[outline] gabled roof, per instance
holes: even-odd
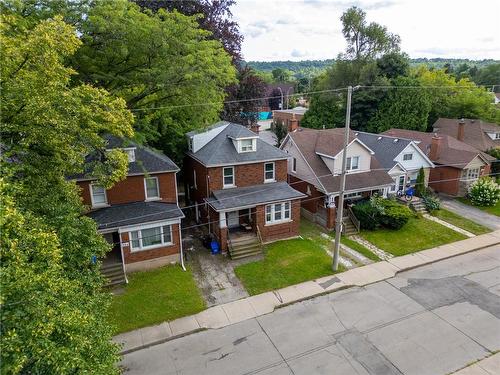
[[[319,130],[302,128],[299,130],[288,134],[300,151],[316,177],[319,183],[312,180],[309,181],[321,190],[326,190],[327,193],[335,193],[339,191],[340,183],[340,176],[333,176],[332,173],[318,153],[333,156],[337,155],[342,149],[343,145],[344,129],[340,128],[333,129]],[[391,185],[394,183],[392,179],[388,174],[381,166],[377,160],[372,154],[370,164],[371,171],[363,172],[349,173],[346,178],[346,191],[375,188]],[[351,130],[349,139],[351,143],[356,139],[354,131]]]
[[[261,140],[255,133],[243,126],[238,124],[227,122],[220,122],[215,125],[220,126],[227,125],[222,131],[196,152],[188,152],[187,154],[193,157],[207,167],[211,166],[230,165],[248,163],[270,160],[288,159],[288,155],[281,150]],[[238,153],[233,143],[233,138],[256,137],[257,147],[255,152],[250,152]]]
[[[464,137],[463,142],[468,144],[481,151],[485,152],[494,147],[500,147],[500,139],[494,140],[489,137],[487,133],[500,133],[500,126],[496,124],[484,122],[482,120],[472,119],[463,119],[464,123]],[[442,134],[457,138],[459,122],[463,120],[444,118],[439,118],[433,125],[433,130],[435,133]]]
[[[151,222],[184,218],[184,215],[176,203],[150,202],[134,202],[132,203],[120,204],[98,209],[87,213],[88,216],[98,223],[98,230],[104,230]]]
[[[135,175],[148,173],[169,172],[175,172],[179,171],[179,167],[169,158],[160,152],[126,139],[122,139],[111,135],[104,136],[107,142],[106,149],[129,148],[135,148],[135,162],[129,162],[128,169],[128,175]],[[92,179],[90,167],[92,161],[96,160],[96,156],[92,155],[86,157],[87,164],[85,173],[70,177],[79,180]]]
[[[277,182],[273,183],[255,185],[244,187],[218,190],[213,192],[213,197],[207,199],[207,202],[216,210],[224,210],[250,206],[280,201],[290,200],[305,197],[306,195],[292,188],[285,182]]]
[[[486,162],[491,161],[495,159],[471,146],[452,137],[445,134],[439,134],[442,137],[440,149],[438,157],[431,161],[438,164],[462,169],[478,155]],[[430,147],[434,133],[429,133],[403,129],[391,129],[381,134],[401,138],[419,141],[418,146],[429,158]]]

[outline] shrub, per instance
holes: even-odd
[[[484,206],[491,206],[495,205],[500,198],[500,186],[492,178],[488,177],[482,177],[472,184],[469,189],[469,197],[473,205]]]
[[[372,206],[371,201],[364,201],[353,206],[352,208],[355,215],[360,221],[361,228],[363,229],[372,230],[376,229],[379,225],[379,213],[376,207]]]
[[[428,211],[440,210],[440,200],[436,197],[432,195],[428,194],[425,194],[422,198],[424,204]]]
[[[417,178],[415,186],[415,191],[417,196],[422,197],[425,195],[426,191],[425,180],[425,176],[424,169],[422,168],[420,168]]]
[[[413,215],[412,211],[406,206],[400,204],[394,201],[385,199],[381,202],[384,208],[380,215],[380,223],[385,227],[393,229],[399,229],[403,227],[409,220]]]

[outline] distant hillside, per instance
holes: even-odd
[[[314,60],[292,61],[249,61],[248,65],[259,71],[272,71],[273,69],[280,68],[287,69],[293,72],[300,72],[307,69],[320,70],[324,69],[333,64],[334,60],[332,59],[325,60]],[[496,63],[500,63],[500,60],[485,59],[481,60],[459,59],[431,58],[433,59],[424,58],[410,59],[412,65],[418,65],[422,64],[438,68],[442,68],[446,64],[450,64],[454,68],[465,63],[468,65],[474,65],[479,68]]]

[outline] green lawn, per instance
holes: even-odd
[[[332,258],[328,256],[323,248],[317,243],[309,239],[293,239],[275,242],[266,246],[265,258],[260,261],[244,264],[235,268],[235,272],[237,276],[242,282],[249,294],[253,295],[318,278],[332,274]],[[339,264],[339,272],[344,270]]]
[[[471,201],[467,198],[463,197],[458,197],[457,200],[463,203],[477,208],[488,213],[493,215],[500,216],[500,202],[499,200],[495,206],[477,206],[473,205]]]
[[[402,228],[398,230],[382,229],[371,231],[362,230],[361,234],[365,239],[381,249],[398,256],[403,255],[422,250],[461,240],[466,238],[465,236],[439,224],[423,218],[410,218],[409,222]]]
[[[342,243],[348,247],[360,253],[369,259],[373,260],[374,261],[380,261],[380,258],[375,254],[360,244],[353,240],[346,237],[342,237],[341,239],[341,243]]]
[[[439,209],[441,210],[436,210],[431,213],[431,215],[472,233],[478,235],[490,232],[490,229],[454,213],[444,209]]]
[[[114,296],[110,310],[110,321],[116,328],[116,334],[169,320],[196,313],[206,308],[199,290],[196,285],[190,270],[184,271],[177,265],[172,265],[149,271],[133,273],[129,277],[129,282],[125,287],[125,294]]]

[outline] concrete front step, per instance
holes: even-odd
[[[122,265],[121,263],[114,263],[116,264],[104,265],[101,268],[101,272],[105,277],[107,279],[107,283],[104,285],[107,287],[126,283],[126,280]]]
[[[231,255],[231,259],[235,260],[244,258],[252,256],[261,254],[263,252],[259,249],[257,249],[257,250],[245,252],[246,253],[240,253],[233,255]]]

